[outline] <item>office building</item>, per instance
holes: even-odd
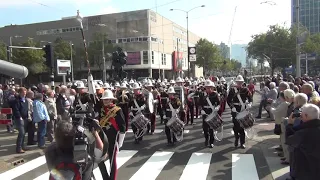
[[[222,42],[221,42],[219,46],[220,51],[223,58],[228,59],[230,59],[230,47],[229,46]]]
[[[320,20],[319,16],[320,12],[320,0],[300,0],[300,4],[299,9],[300,9],[299,13],[299,18],[300,24],[304,26],[308,29],[310,33],[316,33],[320,32]],[[295,24],[297,21],[297,11],[296,6],[297,0],[291,0],[291,20],[292,24]]]
[[[187,36],[186,29],[180,26],[175,23],[151,10],[139,10],[135,11],[85,17],[84,16],[83,23],[85,36],[89,46],[94,34],[97,32],[108,33],[109,43],[122,47],[128,54],[127,64],[124,68],[128,73],[128,77],[145,77],[149,76],[155,78],[161,77],[170,78],[174,77],[179,71],[183,71],[186,76],[188,68],[187,59]],[[25,41],[27,37],[32,37],[34,40],[44,42],[53,42],[58,37],[71,42],[76,46],[83,47],[79,22],[73,17],[53,21],[22,25],[11,25],[0,28],[0,34],[1,38],[5,43],[9,43],[9,38],[18,35],[24,38],[11,38],[14,42]],[[96,61],[91,61],[91,68],[95,78],[101,78],[102,66],[103,63],[96,63]],[[200,37],[189,31],[189,47],[195,46]],[[201,69],[196,67],[190,70],[192,76],[198,76],[202,75]],[[83,72],[87,70],[84,64],[77,67],[75,66],[74,71]],[[111,72],[111,61],[110,58],[106,60],[107,74]],[[102,59],[102,56],[96,55],[95,59]],[[77,54],[75,58],[81,56]]]

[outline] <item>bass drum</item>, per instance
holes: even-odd
[[[222,119],[219,115],[218,113],[214,112],[212,113],[206,117],[205,121],[209,126],[210,128],[214,130],[214,134],[215,138],[217,141],[221,141],[223,138],[223,123]]]
[[[147,96],[147,107],[150,113],[154,113],[154,103],[153,105],[154,101],[154,98],[152,93],[150,91]]]

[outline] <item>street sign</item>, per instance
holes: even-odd
[[[310,53],[312,54],[307,54],[307,59],[310,60],[316,60],[317,57],[316,53]],[[306,58],[306,54],[300,54],[300,58],[301,60],[305,60]]]
[[[196,60],[196,54],[192,54],[194,55],[189,55],[189,58],[190,62],[195,62]]]
[[[196,61],[196,47],[188,47],[188,49],[189,61],[192,62]]]
[[[71,68],[71,64],[70,60],[63,60],[57,59],[57,71],[56,71],[58,76],[68,75],[67,74],[67,72],[70,72]]]

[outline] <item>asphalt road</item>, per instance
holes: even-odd
[[[214,143],[215,147],[211,149],[204,146],[204,138],[202,132],[201,123],[200,119],[195,120],[196,125],[192,125],[186,126],[184,140],[173,147],[166,147],[166,137],[164,131],[164,125],[157,124],[155,135],[146,135],[140,144],[134,144],[134,133],[128,132],[125,139],[124,145],[118,155],[118,166],[119,170],[118,177],[119,180],[133,180],[137,179],[148,180],[196,180],[265,180],[280,179],[288,171],[287,167],[281,167],[277,161],[272,148],[278,143],[276,137],[272,133],[273,124],[267,120],[263,120],[257,121],[255,126],[256,134],[252,140],[247,139],[246,149],[238,149],[233,147],[234,138],[232,132],[232,124],[231,120],[230,109],[228,109],[223,113],[224,127],[224,137],[222,141]],[[19,180],[34,179],[40,180],[48,178],[46,163],[41,151],[34,147],[35,150],[28,152],[28,155],[22,155],[9,154],[16,147],[9,144],[15,144],[15,139],[10,139],[0,133],[0,160],[8,162],[9,157],[13,157],[17,159],[24,158],[25,163],[12,169],[8,170],[0,175],[0,179],[15,179]],[[99,171],[97,168],[94,172],[96,179],[102,179]],[[260,99],[257,95],[253,99],[256,106]],[[0,169],[10,168],[7,162],[3,164]]]

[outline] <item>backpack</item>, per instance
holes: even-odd
[[[82,180],[82,175],[80,167],[78,164],[67,162],[61,162],[54,168],[53,168],[50,172],[49,180]]]

